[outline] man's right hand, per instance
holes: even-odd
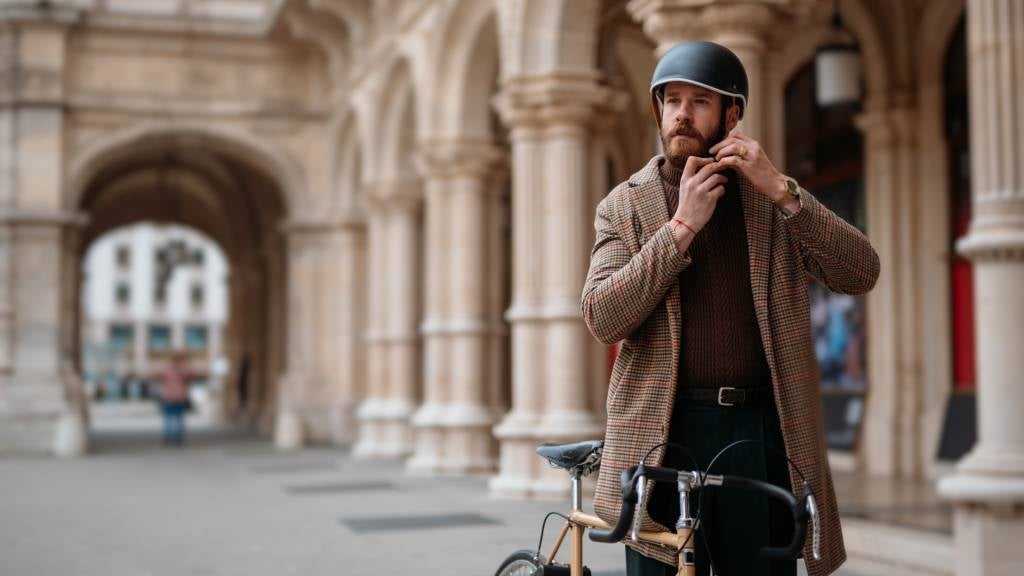
[[[705,226],[713,214],[717,201],[725,192],[726,176],[716,172],[721,168],[714,158],[705,158],[691,155],[687,160],[680,180],[678,206],[674,216],[685,223],[695,233]]]

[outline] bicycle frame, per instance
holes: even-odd
[[[586,530],[592,528],[609,530],[612,526],[598,517],[582,511],[581,481],[579,476],[575,475],[572,478],[572,510],[569,515],[569,521],[565,523],[550,552],[547,556],[547,561],[552,564],[567,534],[571,532],[570,541],[570,576],[583,576],[583,540]],[[636,532],[637,540],[669,547],[678,551],[678,565],[677,576],[696,576],[696,567],[693,562],[694,554],[694,538],[690,537],[692,528],[680,527],[676,533],[641,531]],[[684,558],[690,558],[690,564],[684,563]]]

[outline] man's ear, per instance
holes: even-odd
[[[741,110],[739,105],[735,102],[735,98],[727,110],[726,117],[726,132],[727,134],[733,130],[738,124],[740,120],[740,114]]]

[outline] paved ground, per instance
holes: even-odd
[[[147,412],[113,419],[101,409],[94,420],[95,455],[82,459],[17,458],[0,461],[0,574],[13,575],[147,576],[152,575],[352,575],[390,573],[445,575],[490,575],[509,551],[536,546],[541,521],[546,511],[565,508],[563,503],[495,499],[488,496],[483,478],[417,478],[406,475],[397,463],[355,461],[339,450],[309,449],[291,453],[275,452],[265,441],[225,429],[193,426],[189,445],[183,449],[159,447],[155,417]],[[586,543],[586,559],[596,576],[622,574],[622,546]],[[554,518],[549,524],[545,554],[559,527]]]

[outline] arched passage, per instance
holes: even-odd
[[[287,215],[285,187],[294,182],[280,162],[269,160],[266,152],[243,142],[208,133],[181,131],[134,132],[108,139],[105,146],[96,147],[72,166],[70,193],[76,209],[87,216],[86,224],[80,229],[75,247],[66,254],[76,270],[90,244],[109,230],[137,222],[175,223],[198,229],[220,245],[230,265],[228,288],[230,307],[222,351],[229,365],[219,409],[227,418],[268,431],[272,425],[278,397],[277,381],[284,368],[285,323],[282,309],[285,287],[285,246],[279,226]],[[73,313],[75,326],[68,332],[72,361],[78,368],[81,319]]]

